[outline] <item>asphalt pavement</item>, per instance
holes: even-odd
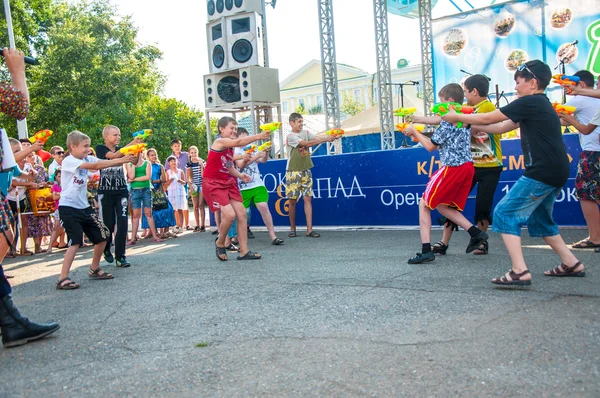
[[[141,242],[127,250],[132,267],[124,269],[101,263],[116,279],[105,281],[88,280],[87,274],[92,248],[80,249],[71,276],[83,286],[76,291],[56,291],[55,285],[64,253],[5,259],[5,270],[15,276],[13,298],[20,311],[36,321],[58,321],[62,328],[48,338],[12,349],[0,349],[0,397],[189,397],[306,396],[351,397],[375,396],[548,397],[600,397],[600,254],[587,249],[574,251],[587,268],[586,278],[548,278],[541,273],[561,263],[544,241],[524,236],[525,256],[534,277],[531,289],[497,289],[489,281],[509,270],[509,259],[498,235],[491,233],[489,256],[465,255],[469,235],[463,231],[454,235],[447,255],[423,265],[410,265],[405,261],[420,249],[418,230],[320,230],[322,238],[289,238],[283,230],[278,235],[286,240],[283,246],[271,246],[266,232],[258,232],[249,245],[265,257],[257,261],[237,261],[232,253],[228,262],[220,262],[214,254],[214,236],[209,233],[189,233],[159,244]],[[586,237],[585,229],[561,230],[568,243]],[[440,239],[440,230],[433,232],[433,240]]]

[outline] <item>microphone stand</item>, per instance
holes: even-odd
[[[414,86],[419,84],[419,82],[413,81],[408,81],[410,82],[400,83],[384,83],[387,85],[398,86],[399,88],[400,93],[399,100],[399,107],[402,108],[404,107],[404,94],[403,87],[406,86]],[[409,146],[406,143],[406,135],[405,137],[404,135],[403,140],[401,147],[405,148]],[[404,118],[402,118],[402,122],[404,122]]]

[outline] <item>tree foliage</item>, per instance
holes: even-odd
[[[155,147],[162,159],[171,153],[169,145],[171,139],[176,137],[182,140],[184,147],[195,145],[199,147],[201,157],[206,151],[206,129],[202,113],[177,100],[159,97],[166,80],[155,65],[163,55],[156,46],[140,44],[137,39],[137,30],[129,18],[117,15],[115,7],[106,0],[70,2],[54,2],[50,0],[13,0],[12,6],[15,34],[19,38],[18,47],[35,51],[41,65],[27,68],[31,99],[31,106],[28,122],[29,133],[43,129],[51,129],[55,133],[46,146],[64,145],[67,133],[76,129],[90,135],[93,146],[102,142],[102,127],[109,124],[118,126],[121,130],[123,144],[130,141],[132,132],[145,128],[154,129],[154,134],[147,144]],[[12,135],[16,135],[14,123],[1,119]]]
[[[360,113],[365,109],[364,105],[352,97],[350,97],[347,93],[343,93],[343,100],[342,105],[340,110],[347,115],[354,116]]]

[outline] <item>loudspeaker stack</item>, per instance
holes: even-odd
[[[240,106],[252,102],[279,102],[280,98],[279,91],[278,70],[264,67],[262,28],[263,9],[261,0],[206,0],[208,21],[207,26],[207,43],[210,75],[204,75],[205,104],[207,108],[232,107]]]

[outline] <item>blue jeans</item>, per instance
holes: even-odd
[[[152,208],[152,196],[150,188],[137,188],[131,190],[130,196],[131,200],[131,205],[133,209],[148,208]]]
[[[554,187],[527,177],[522,176],[517,181],[506,196],[498,203],[495,209],[493,219],[493,231],[505,234],[520,236],[522,225],[527,224],[529,235],[533,237],[547,237],[559,235],[558,227],[552,217],[553,208],[556,198],[561,191],[562,187]]]

